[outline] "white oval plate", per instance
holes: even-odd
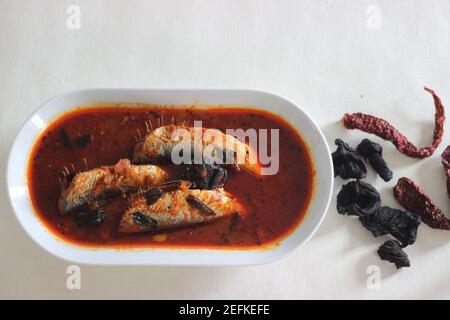
[[[84,264],[121,265],[254,265],[278,260],[309,239],[318,228],[326,213],[330,200],[333,184],[333,171],[329,148],[323,134],[308,115],[292,102],[273,94],[259,91],[239,89],[124,89],[108,88],[82,90],[59,95],[44,103],[38,110],[33,113],[20,130],[13,144],[8,161],[7,182],[10,200],[15,213],[22,226],[34,241],[47,251],[63,259]],[[45,128],[61,114],[78,106],[88,105],[105,102],[112,103],[143,103],[169,105],[177,105],[196,104],[200,105],[251,106],[280,115],[296,128],[310,147],[316,172],[315,179],[315,190],[306,215],[300,225],[288,236],[276,245],[261,249],[211,249],[155,248],[122,249],[106,248],[93,248],[78,246],[60,239],[45,227],[34,212],[30,199],[26,175],[30,153],[36,140]]]

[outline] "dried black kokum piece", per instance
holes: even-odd
[[[105,213],[102,209],[98,208],[82,208],[82,209],[75,213],[73,217],[74,220],[77,225],[81,227],[91,225],[98,225],[102,223],[104,221],[105,217]]]
[[[385,206],[381,207],[373,213],[359,218],[363,226],[370,231],[375,238],[381,235],[390,234],[399,241],[403,247],[413,244],[416,240],[418,227],[421,221],[419,215],[408,211],[403,211]]]
[[[86,134],[78,138],[74,141],[75,146],[79,148],[85,148],[92,142],[93,138],[92,134]]]
[[[380,195],[376,189],[369,184],[359,180],[355,180],[343,185],[337,196],[337,211],[341,214],[364,216],[375,212],[381,205]]]
[[[184,179],[189,180],[193,184],[191,188],[200,189],[214,189],[218,188],[223,187],[228,176],[227,170],[219,165],[213,163],[211,164],[204,162],[200,164],[191,164],[186,166],[183,176]]]
[[[71,150],[73,149],[73,145],[72,145],[71,141],[67,132],[63,127],[59,132],[61,138],[62,144],[65,148]]]
[[[145,192],[144,195],[146,200],[146,204],[149,205],[150,205],[154,204],[157,200],[161,198],[161,196],[165,193],[161,188],[155,187],[156,188],[152,188]]]
[[[140,212],[134,212],[132,215],[134,222],[138,225],[144,228],[149,229],[154,229],[156,228],[158,224],[156,220],[151,217]]]
[[[340,139],[336,139],[335,143],[337,146],[337,150],[332,153],[332,157],[334,169],[334,176],[340,176],[344,179],[348,179],[352,178],[357,179],[365,178],[367,173],[366,167],[364,163],[364,158],[360,155],[359,155],[355,149],[351,147]]]
[[[383,158],[382,153],[382,146],[379,144],[372,141],[368,139],[363,139],[361,143],[357,146],[357,150],[360,155],[369,160],[369,162],[374,169],[378,174],[384,181],[388,181],[392,179],[393,175],[392,171],[388,167],[386,162]]]
[[[382,260],[386,260],[395,264],[398,269],[404,267],[410,267],[410,262],[407,254],[403,250],[399,242],[395,240],[388,240],[379,248],[377,252]]]
[[[212,208],[207,205],[202,201],[196,197],[191,194],[189,194],[186,199],[187,202],[193,207],[198,209],[200,213],[201,214],[205,216],[216,216],[219,214],[212,209]]]

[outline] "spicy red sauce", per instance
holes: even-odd
[[[145,105],[125,105],[116,106],[102,106],[76,109],[63,115],[50,125],[38,139],[33,149],[29,163],[28,180],[31,199],[37,215],[49,229],[59,237],[72,243],[96,247],[105,246],[119,247],[152,246],[217,247],[224,248],[261,246],[275,243],[291,232],[302,221],[312,196],[314,175],[310,154],[306,145],[295,129],[280,117],[264,111],[248,108],[223,108],[219,107],[197,108],[175,108]],[[244,219],[225,218],[211,223],[177,229],[137,234],[122,234],[117,231],[118,222],[127,205],[126,199],[111,199],[105,208],[106,218],[102,225],[79,227],[73,220],[72,216],[63,216],[58,212],[57,201],[60,191],[60,184],[59,180],[65,167],[79,171],[86,171],[85,158],[89,169],[99,166],[115,164],[121,158],[131,158],[138,134],[145,135],[146,129],[145,121],[150,120],[154,128],[158,121],[169,125],[173,118],[176,124],[186,121],[191,124],[196,120],[203,120],[202,127],[223,130],[230,128],[279,129],[280,145],[279,171],[276,175],[258,177],[243,171],[236,173],[229,172],[229,177],[224,188],[237,197],[248,209],[248,216]],[[71,142],[89,133],[92,137],[91,142],[83,148],[73,145],[69,149],[60,134],[63,128]]]

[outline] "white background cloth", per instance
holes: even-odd
[[[359,111],[386,117],[418,145],[428,144],[432,135],[434,109],[432,99],[422,88],[425,84],[434,89],[450,109],[450,3],[446,1],[373,0],[369,1],[267,1],[263,0],[97,1],[21,1],[0,0],[0,156],[1,170],[0,199],[0,298],[234,298],[244,299],[355,298],[450,298],[450,233],[420,226],[416,245],[406,248],[413,267],[397,271],[393,265],[379,260],[375,250],[386,238],[374,239],[354,218],[337,215],[333,199],[325,221],[310,242],[281,261],[266,265],[250,267],[122,267],[82,266],[82,290],[67,290],[66,285],[66,269],[69,264],[43,251],[22,230],[10,207],[4,183],[7,154],[17,131],[28,115],[44,101],[57,94],[74,89],[103,86],[148,87],[225,87],[267,90],[289,98],[307,111],[324,131],[332,149],[334,137],[341,137],[355,146],[365,134],[344,130],[339,121],[344,113]],[[386,184],[370,170],[368,179],[380,190],[385,204],[398,206],[392,196],[392,188],[400,176],[407,176],[415,180],[445,212],[450,212],[450,203],[445,193],[445,179],[438,155],[450,141],[448,132],[434,157],[423,160],[410,159],[398,153],[392,145],[383,143],[387,160],[395,173],[394,179]],[[81,29],[68,30],[66,9],[72,3],[81,8]],[[375,290],[367,287],[367,267],[376,264],[381,268],[381,289]],[[342,182],[337,178],[335,193]]]

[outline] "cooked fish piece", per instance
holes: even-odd
[[[151,191],[159,188],[152,188],[147,194],[136,194],[132,199],[129,207],[123,216],[119,225],[119,231],[125,233],[135,233],[161,229],[166,229],[208,222],[237,213],[242,214],[246,212],[241,203],[230,194],[221,188],[213,190],[208,190],[188,189],[184,188],[154,196],[159,193]]]
[[[62,191],[59,198],[58,203],[59,212],[64,215],[68,214],[74,210],[96,199],[111,193],[125,193],[137,190],[141,188],[149,188],[160,184],[166,180],[168,175],[164,170],[157,166],[151,165],[132,165],[129,159],[123,159],[113,166],[104,166],[76,174],[69,186]]]
[[[223,158],[223,162],[231,158],[233,163],[227,163],[251,172],[257,175],[260,175],[260,165],[258,162],[256,151],[234,137],[230,135],[225,134],[218,130],[199,127],[191,127],[183,125],[166,125],[158,128],[148,133],[143,142],[138,143],[135,147],[133,155],[133,162],[138,163],[151,163],[165,159],[170,159],[174,148],[182,143],[186,143],[192,150],[200,150],[199,154],[203,154],[203,150],[207,149],[213,157]],[[202,137],[200,144],[200,138],[195,137]]]

